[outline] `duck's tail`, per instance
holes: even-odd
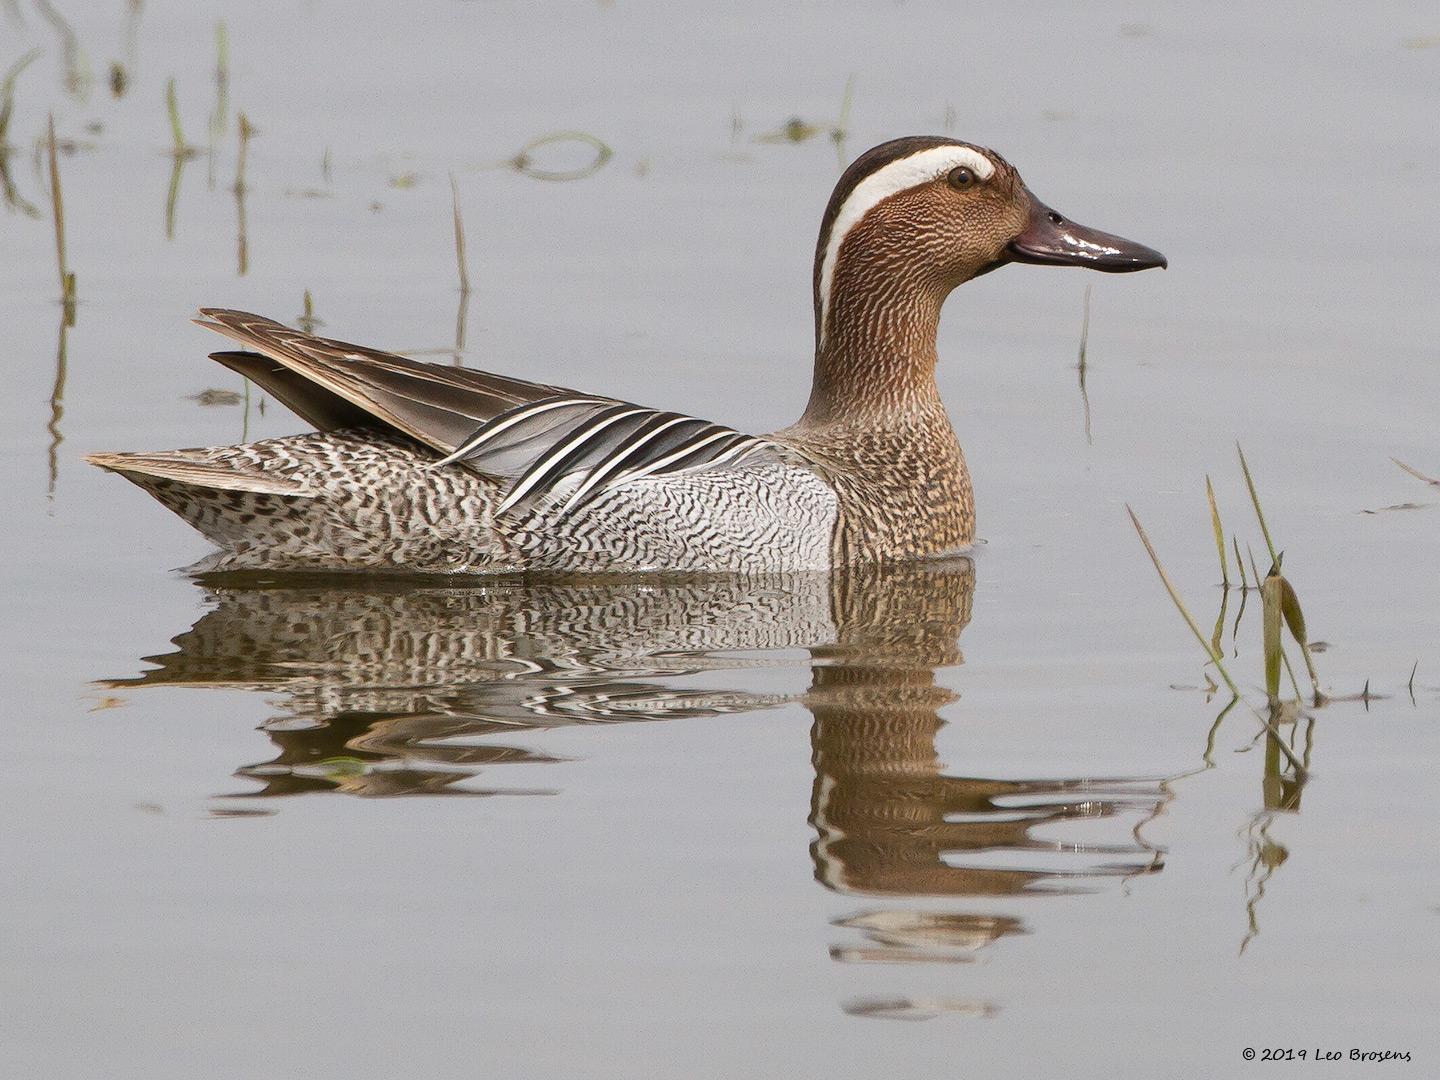
[[[434,573],[489,572],[514,568],[492,525],[496,483],[467,469],[432,469],[433,453],[409,440],[368,429],[302,434],[241,445],[155,452],[94,454],[87,460],[136,484],[222,549],[221,558],[209,569],[367,570]]]
[[[233,462],[213,457],[213,451],[199,450],[176,450],[160,452],[132,452],[98,453],[87,455],[86,460],[90,463],[119,474],[143,486],[142,480],[160,480],[221,491],[240,491],[261,494],[292,496],[307,496],[313,494],[302,481],[289,477],[236,468]]]
[[[270,534],[280,532],[293,542],[297,524],[309,515],[313,493],[302,480],[249,468],[205,450],[181,450],[151,453],[101,453],[88,455],[87,461],[122,476],[139,486],[217,545],[231,553],[243,553]]]

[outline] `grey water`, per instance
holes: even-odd
[[[1433,5],[1066,5],[519,3],[151,2],[0,2],[0,71],[41,49],[11,83],[0,219],[1,674],[6,769],[0,788],[0,1073],[31,1077],[1241,1076],[1258,1071],[1433,1074],[1440,919],[1435,768],[1440,742],[1440,492],[1391,461],[1440,477],[1436,91],[1440,30]],[[975,478],[981,542],[970,557],[921,566],[768,579],[493,581],[187,576],[207,544],[132,487],[83,463],[85,452],[215,444],[300,431],[300,422],[204,357],[218,342],[187,321],[201,304],[262,311],[329,336],[589,389],[764,431],[794,420],[809,390],[811,258],[821,210],[843,162],[879,140],[945,132],[997,149],[1056,210],[1164,250],[1170,270],[1120,278],[1013,266],[957,291],[942,324],[940,381]],[[1291,710],[1280,733],[1309,769],[1301,779],[1266,742],[1258,596],[1222,589],[1204,483],[1213,478],[1226,534],[1268,564],[1234,453],[1242,442],[1307,620],[1326,706]],[[1232,709],[1146,558],[1124,509],[1135,508],[1206,636],[1214,626],[1246,702]],[[60,305],[44,133],[54,114],[74,318]],[[458,290],[450,174],[464,218],[470,296]],[[165,93],[171,79],[189,154],[175,155]],[[1350,1051],[1406,1051],[1410,1063],[1355,1064]],[[1264,1049],[1306,1050],[1307,1061],[1246,1063]]]

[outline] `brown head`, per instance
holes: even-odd
[[[854,323],[879,318],[876,301],[905,301],[935,310],[954,286],[1009,262],[1081,266],[1108,272],[1126,272],[1167,265],[1164,256],[1148,247],[1068,221],[1034,197],[1011,164],[991,150],[941,137],[908,137],[884,143],[859,156],[839,179],[823,218],[815,260],[814,283],[817,352],[830,336],[852,333]]]
[[[1034,197],[1011,165],[991,150],[945,138],[915,137],[887,142],[864,153],[841,176],[824,215],[814,266],[816,346],[813,386],[804,416],[781,436],[823,468],[840,501],[832,555],[836,563],[933,555],[967,545],[974,537],[973,499],[966,465],[935,382],[937,328],[944,299],[955,286],[1009,262],[1075,265],[1114,273],[1166,266],[1164,257],[1150,248],[1070,222]]]

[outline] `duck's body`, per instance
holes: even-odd
[[[221,547],[209,568],[467,572],[785,571],[936,556],[968,545],[974,538],[973,499],[964,459],[935,384],[935,335],[943,299],[954,286],[1007,261],[1071,262],[1117,271],[1164,264],[1157,252],[1068,224],[1032,197],[1009,165],[989,151],[943,139],[907,139],[881,145],[857,160],[842,176],[823,221],[815,268],[817,346],[811,402],[799,423],[761,438],[689,417],[512,378],[425,363],[309,335],[243,312],[206,309],[204,323],[247,347],[215,358],[252,379],[320,430],[313,433],[235,446],[145,454],[101,454],[91,460],[136,482]]]
[[[425,573],[624,572],[643,570],[766,572],[776,569],[817,570],[831,566],[828,542],[836,514],[836,497],[813,471],[778,461],[680,476],[638,479],[602,496],[575,513],[561,517],[548,512],[552,504],[518,513],[496,513],[505,491],[502,482],[463,467],[435,468],[436,452],[405,437],[365,428],[349,428],[231,446],[148,455],[96,455],[95,462],[128,476],[222,549],[202,565],[204,570],[358,570]]]

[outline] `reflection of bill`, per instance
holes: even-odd
[[[262,786],[251,797],[327,791],[366,796],[532,794],[549,789],[501,784],[512,764],[542,765],[555,759],[526,746],[526,732],[561,726],[715,716],[799,701],[813,713],[812,858],[817,879],[834,891],[884,897],[1002,897],[1031,892],[1075,892],[1103,878],[1158,871],[1161,856],[1132,837],[1132,822],[1158,805],[1161,795],[1153,783],[1068,778],[1006,779],[945,775],[934,743],[954,694],[937,683],[936,670],[961,663],[956,640],[970,617],[974,566],[959,560],[901,567],[767,577],[636,578],[467,584],[315,578],[268,579],[231,575],[201,579],[214,606],[142,675],[110,686],[167,684],[240,687],[284,694],[284,711],[264,726],[278,753],[269,761],[239,770]],[[1019,919],[999,913],[883,909],[862,910],[835,922],[853,937],[831,950],[843,962],[963,962],[1003,936],[1025,932]],[[808,665],[811,687],[797,696],[747,690],[747,673],[780,665]],[[844,1007],[858,1015],[907,1017],[990,1008],[935,999],[923,1005],[854,1000]],[[1063,843],[1054,838],[1073,820],[1116,822],[1116,843]],[[697,689],[673,679],[702,672],[733,685],[727,689]]]

